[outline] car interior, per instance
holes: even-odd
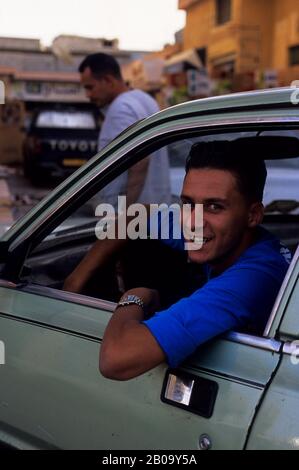
[[[283,129],[218,133],[180,138],[175,138],[167,145],[170,164],[170,175],[173,201],[178,201],[184,176],[184,164],[190,148],[193,143],[203,140],[212,144],[217,141],[219,146],[229,144],[231,149],[243,158],[251,158],[256,157],[265,159],[268,171],[268,186],[265,191],[265,216],[263,225],[280,239],[290,250],[293,255],[299,242],[299,129]],[[160,240],[130,240],[125,250],[97,272],[90,281],[82,294],[92,297],[117,302],[123,291],[133,287],[141,286],[159,289],[162,307],[167,307],[180,298],[190,294],[201,286],[204,281],[202,267],[188,262],[186,252],[174,251],[159,241]],[[83,205],[47,236],[28,256],[21,274],[21,281],[62,290],[63,282],[79,263],[96,239],[95,226],[98,220],[87,200]]]

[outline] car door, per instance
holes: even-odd
[[[66,293],[57,294],[46,288],[31,287],[21,288],[2,285],[0,289],[1,313],[1,339],[5,346],[5,364],[0,367],[1,381],[1,395],[0,435],[2,441],[23,448],[46,448],[51,447],[66,448],[121,449],[195,449],[207,442],[202,436],[206,434],[213,449],[241,449],[244,445],[248,429],[260,400],[279,359],[278,346],[275,342],[236,334],[229,339],[219,339],[199,351],[194,357],[178,370],[171,372],[180,379],[187,371],[194,380],[203,379],[199,386],[207,396],[199,397],[199,411],[180,407],[177,401],[165,403],[160,399],[167,397],[163,384],[167,373],[167,366],[163,365],[135,379],[125,382],[107,380],[98,372],[98,355],[104,331],[111,314],[112,305]],[[216,384],[216,390],[203,388],[211,383]],[[209,417],[201,415],[209,412],[210,406],[214,407]]]
[[[72,207],[78,207],[96,181],[99,185],[122,168],[123,164],[135,159],[139,151],[149,152],[152,146],[164,145],[167,137],[183,133],[207,131],[214,132],[219,128],[225,131],[240,129],[240,122],[250,127],[268,125],[272,118],[268,111],[248,118],[248,111],[239,109],[228,117],[209,113],[209,117],[186,113],[186,116],[140,123],[109,146],[100,156],[70,178],[5,236],[2,248],[4,265],[0,290],[0,323],[1,339],[5,347],[5,364],[0,367],[1,380],[0,399],[0,436],[2,441],[18,447],[41,447],[111,449],[141,448],[146,449],[244,449],[249,430],[257,409],[279,363],[281,343],[272,337],[262,338],[233,332],[227,338],[219,338],[202,347],[177,370],[169,370],[164,364],[128,382],[119,382],[103,379],[98,370],[98,357],[104,332],[115,304],[42,286],[18,283],[18,274],[31,248],[68,215]],[[288,119],[288,112],[283,110],[284,118]]]
[[[299,320],[298,316],[299,288],[298,274],[299,270],[299,250],[297,249],[288,275],[285,280],[282,295],[278,298],[277,307],[277,316],[269,321],[268,330],[271,335],[276,335],[284,344],[280,360],[270,385],[265,394],[251,430],[247,445],[247,449],[257,449],[298,450],[299,446],[299,377],[298,373],[299,357]]]

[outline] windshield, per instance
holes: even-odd
[[[272,168],[279,168],[282,170],[284,169],[289,170],[294,169],[298,170],[299,168],[299,160],[294,158],[290,159],[276,160],[270,160],[266,162],[266,164],[267,168],[271,169]]]
[[[36,127],[43,128],[55,128],[90,129],[96,129],[96,123],[93,114],[89,112],[58,111],[44,111],[39,114],[36,123]]]

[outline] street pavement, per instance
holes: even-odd
[[[33,187],[27,179],[23,175],[22,169],[18,167],[7,167],[3,165],[0,165],[0,224],[10,225],[24,215],[52,190],[55,184],[49,185],[39,188]]]

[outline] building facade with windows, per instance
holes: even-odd
[[[251,89],[257,86],[269,86],[288,85],[299,76],[299,17],[298,0],[179,0],[179,8],[186,10],[186,23],[183,40],[183,50],[189,50],[195,48],[205,59],[205,64],[211,77],[226,83],[233,90],[242,90]]]
[[[136,51],[119,50],[117,38],[110,40],[103,38],[88,38],[77,36],[61,35],[56,37],[50,47],[43,47],[39,40],[22,38],[0,37],[0,80],[4,83],[5,91],[5,104],[1,105],[0,114],[0,163],[7,163],[22,160],[22,145],[25,131],[29,124],[35,112],[42,107],[71,105],[75,108],[85,109],[91,106],[80,83],[80,77],[78,71],[78,66],[87,54],[98,52],[105,52],[115,56],[121,67],[147,53]]]
[[[7,99],[17,99],[22,100],[29,106],[39,102],[57,101],[62,102],[87,102],[84,91],[80,86],[80,81],[78,71],[78,66],[87,54],[98,52],[105,52],[114,56],[122,66],[144,54],[140,52],[119,50],[117,39],[108,40],[103,38],[87,38],[76,36],[60,35],[54,39],[51,47],[42,47],[39,40],[32,39],[10,38],[0,37],[0,79],[4,81],[7,87]]]

